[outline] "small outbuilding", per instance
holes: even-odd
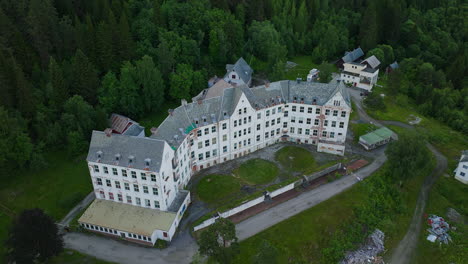
[[[378,147],[379,146],[384,145],[391,141],[393,139],[397,140],[396,134],[392,131],[386,127],[382,127],[372,132],[368,133],[364,135],[359,138],[359,144],[361,144],[366,150],[370,150]]]
[[[455,171],[454,170],[455,175],[455,179],[456,179],[465,184],[468,184],[468,150],[464,150],[460,158],[459,163]]]

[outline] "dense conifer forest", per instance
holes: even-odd
[[[241,56],[250,61],[262,62],[263,68],[254,70],[265,75],[272,81],[282,79],[284,74],[284,65],[288,58],[298,55],[311,55],[315,63],[336,61],[346,51],[360,46],[368,54],[376,55],[382,62],[381,70],[396,60],[402,67],[388,76],[387,84],[397,99],[415,105],[420,113],[437,119],[468,135],[468,57],[467,30],[468,4],[461,0],[253,0],[66,0],[0,0],[0,177],[17,168],[36,169],[45,166],[44,152],[55,149],[67,149],[71,157],[85,152],[92,129],[105,129],[108,113],[115,112],[127,115],[137,120],[157,111],[165,111],[162,106],[165,101],[177,101],[183,98],[189,99],[205,88],[208,78],[216,74],[223,75],[225,64],[234,62]]]

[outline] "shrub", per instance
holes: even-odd
[[[167,248],[168,244],[168,242],[164,240],[159,239],[155,242],[154,247],[155,248],[162,249]]]

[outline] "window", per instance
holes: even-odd
[[[296,106],[292,106],[292,111],[295,112],[296,112]]]
[[[261,126],[260,124],[257,124],[257,130],[260,130]]]
[[[123,177],[127,177],[127,171],[124,169],[121,170],[122,174]]]
[[[102,179],[100,178],[96,178],[97,182],[97,185],[102,185]]]
[[[105,195],[104,191],[100,191],[100,197],[103,199],[105,199]]]
[[[234,148],[236,151],[237,147],[237,143],[234,143]]]
[[[291,118],[291,122],[294,123],[295,123],[296,118],[293,116]]]
[[[136,179],[137,178],[136,173],[136,171],[131,171],[132,178]]]
[[[244,121],[243,121],[245,125],[247,123],[247,119],[248,118],[244,117]]]
[[[331,127],[336,127],[336,121],[332,121]]]
[[[216,144],[217,143],[217,139],[216,138],[212,138],[212,144]]]
[[[313,109],[312,107],[308,107],[308,112],[309,114],[312,113]]]
[[[208,147],[210,145],[210,141],[209,140],[205,140],[205,147]]]
[[[113,175],[117,176],[118,174],[117,168],[112,168],[113,174]]]
[[[276,109],[272,109],[272,115],[276,114]]]
[[[279,135],[280,131],[280,129],[278,127],[276,130],[276,134]]]
[[[134,189],[135,192],[139,192],[139,186],[136,184],[133,185]]]
[[[142,180],[146,180],[147,178],[146,179],[146,174],[142,172],[140,175]]]
[[[108,187],[112,187],[111,182],[109,179],[106,179],[106,184]]]
[[[191,153],[191,158],[193,159],[195,156],[195,154],[193,150]]]
[[[202,136],[202,134],[201,130],[199,130],[198,129],[197,134],[198,137]]]
[[[463,177],[465,176],[465,172],[460,172],[460,176],[464,176]]]
[[[248,122],[250,123],[252,119],[252,117],[250,115],[248,118]]]
[[[334,110],[333,112],[333,116],[338,116],[338,110]]]
[[[151,205],[150,204],[150,200],[149,199],[145,199],[145,205],[146,207],[150,207]]]
[[[328,109],[325,110],[325,115],[329,115],[330,114],[330,110]]]
[[[104,173],[108,174],[108,167],[105,167],[104,165],[103,170],[104,168]]]
[[[283,122],[283,128],[287,128],[287,122]]]
[[[203,143],[201,142],[202,141],[198,142],[198,149],[201,149],[203,147]]]
[[[269,133],[267,132],[265,132],[265,138],[269,138]]]
[[[270,133],[271,136],[274,136],[274,131],[273,129]]]
[[[310,135],[310,129],[305,129],[305,135]]]
[[[141,205],[141,201],[140,198],[136,197],[136,203],[137,205]]]
[[[288,117],[288,111],[285,111],[284,113],[284,117]]]
[[[341,113],[341,117],[346,117],[346,111],[342,111]]]
[[[242,113],[242,109],[238,109],[238,114],[241,115]]]
[[[132,203],[132,197],[127,195],[126,197],[127,203]]]
[[[203,160],[203,153],[200,153],[198,156],[199,161],[200,160]]]
[[[213,156],[217,156],[217,149],[215,149],[212,151],[213,155]]]
[[[260,135],[257,135],[256,138],[257,141],[260,141]]]
[[[114,196],[113,193],[109,192],[109,198],[110,200],[114,200]]]
[[[334,106],[340,106],[340,101],[336,100],[334,100]]]
[[[277,110],[278,113],[281,113],[282,112],[282,108],[280,107],[278,107]]]
[[[274,118],[271,122],[271,125],[274,126],[275,124],[275,120]]]
[[[227,135],[225,135],[227,134],[223,135],[223,142],[226,141],[227,141]]]
[[[237,127],[237,120],[234,120],[234,127]]]
[[[320,108],[316,108],[316,114],[320,114],[321,113],[321,109]]]
[[[463,165],[463,167],[462,165],[463,169],[468,169],[468,165]]]
[[[118,194],[118,201],[122,202],[123,201],[122,196],[122,194]]]
[[[244,108],[243,112],[245,113],[243,114],[247,113],[247,108]]]
[[[227,146],[223,146],[223,153],[226,153],[227,151]]]
[[[280,122],[280,118],[277,118],[277,124],[281,123]]]
[[[306,109],[304,107],[300,107],[300,108],[299,112],[304,113],[304,109]]]
[[[340,122],[339,124],[339,128],[344,128],[344,122]]]
[[[157,195],[156,196],[159,194],[158,189],[159,188],[153,187],[152,189],[153,195]]]
[[[267,121],[265,127],[268,128],[269,126],[269,121]]]
[[[213,133],[216,132],[216,126],[212,126],[211,132]]]
[[[155,174],[151,174],[151,180],[152,182],[156,182],[156,175]]]
[[[261,113],[257,113],[257,119],[260,119],[261,117]]]
[[[124,183],[124,186],[125,190],[130,190],[129,183]]]
[[[267,109],[266,114],[267,117],[270,116],[270,110],[268,110]]]
[[[302,134],[302,128],[298,128],[298,134]]]
[[[326,137],[327,136],[327,132],[326,131],[322,131],[322,137]]]
[[[318,130],[313,130],[313,136],[317,136],[318,134]]]
[[[192,139],[190,139],[190,146],[193,146],[194,142],[194,140]]]
[[[324,126],[328,126],[328,120],[324,120]]]
[[[205,155],[207,159],[210,158],[211,154],[210,151],[207,151],[205,154]]]
[[[204,135],[208,135],[209,133],[209,128],[205,128],[204,131]]]
[[[295,133],[295,128],[293,127],[291,127],[290,130],[291,133]]]
[[[160,204],[159,201],[154,201],[154,207],[156,208],[160,208]]]
[[[334,138],[335,134],[335,132],[330,132],[330,138]]]
[[[234,131],[234,133],[233,137],[236,138],[237,138],[237,131]]]
[[[121,186],[119,181],[115,181],[115,186],[117,189],[121,189]]]
[[[298,123],[302,124],[303,122],[303,117],[299,117],[298,122]]]
[[[99,166],[98,165],[94,165],[94,172],[100,173],[99,172]]]
[[[149,193],[148,190],[148,186],[143,186],[143,192],[147,194]]]
[[[314,125],[317,126],[319,125],[319,119],[315,119],[314,121]]]
[[[224,130],[227,129],[227,123],[223,123],[222,126],[223,131]]]

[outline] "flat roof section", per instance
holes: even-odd
[[[176,217],[176,213],[170,212],[166,212],[155,209],[151,209],[122,203],[104,200],[95,199],[78,221],[79,222],[95,225],[132,233],[151,237],[155,229],[156,230],[169,231],[170,228]]]
[[[389,129],[385,127],[383,127],[364,135],[360,137],[360,141],[361,139],[364,141],[368,144],[371,145],[375,144],[379,142],[390,138],[393,136],[393,132]]]

